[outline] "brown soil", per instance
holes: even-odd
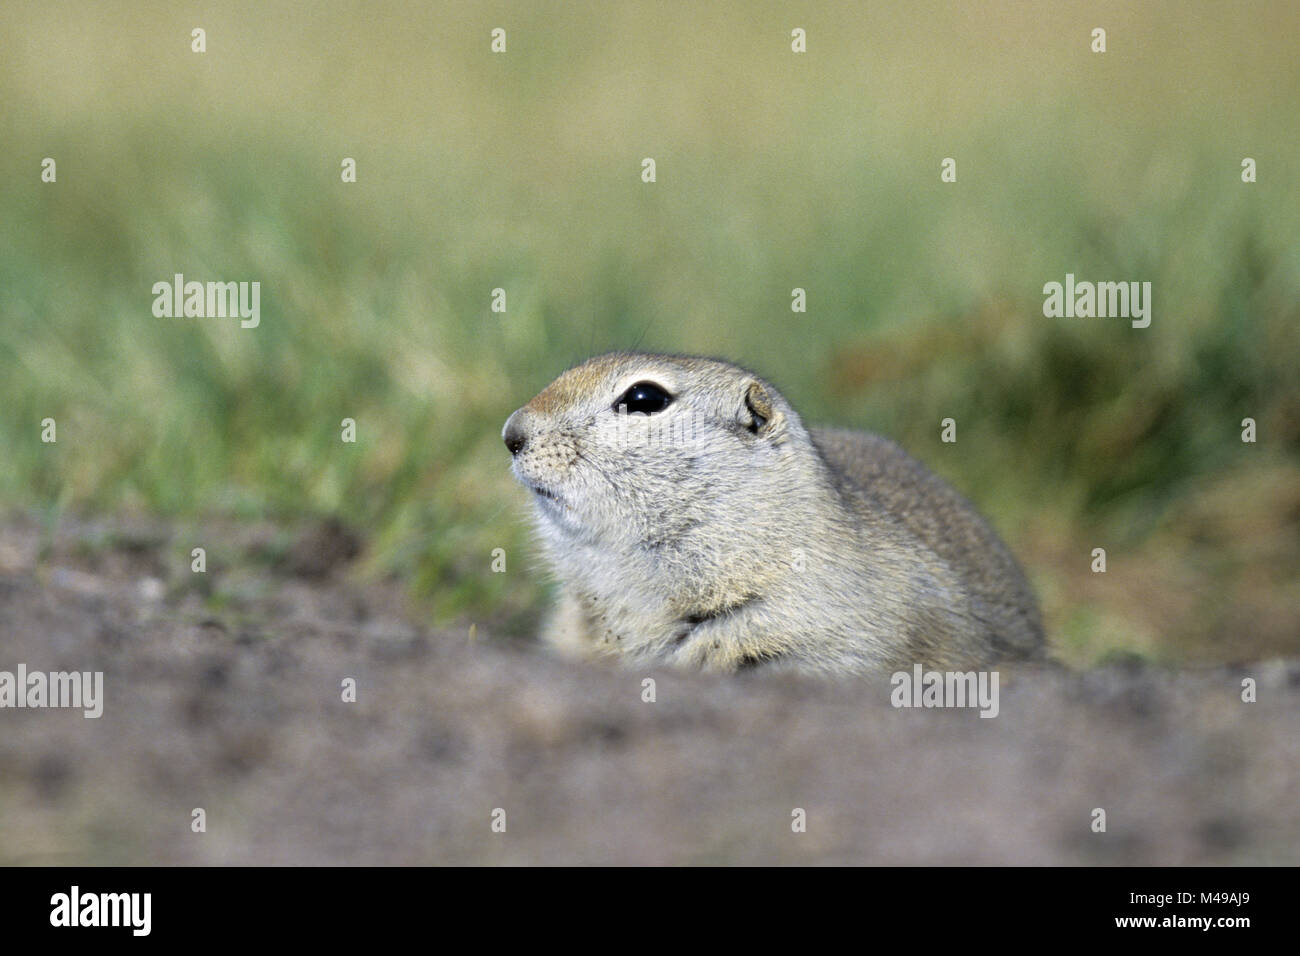
[[[342,529],[321,525],[288,537],[266,530],[229,528],[206,576],[189,573],[187,548],[167,526],[145,522],[66,522],[46,541],[33,522],[14,518],[0,528],[0,670],[103,670],[105,715],[92,721],[77,711],[0,709],[0,864],[273,864],[605,863],[1144,864],[1300,863],[1300,661],[1189,670],[1113,667],[1081,673],[1047,669],[1002,671],[1001,714],[990,721],[971,711],[893,709],[884,679],[829,683],[756,675],[727,679],[577,666],[515,642],[427,628],[396,586],[359,583],[348,569],[358,549]],[[1239,700],[1244,676],[1258,680],[1258,703]],[[358,702],[342,702],[341,681],[356,678]],[[657,702],[642,702],[642,678],[655,677]],[[191,832],[192,809],[206,810],[207,832]],[[1089,829],[1096,807],[1107,810],[1107,832]],[[791,832],[793,809],[806,810],[807,832]],[[495,808],[506,810],[506,833],[490,829]]]

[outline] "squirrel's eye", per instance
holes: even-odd
[[[662,411],[673,401],[672,396],[654,382],[639,382],[630,388],[614,403],[613,410],[617,412],[621,406],[626,406],[628,414],[640,413],[649,415]]]

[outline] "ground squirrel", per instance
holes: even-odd
[[[899,447],[877,435],[845,430],[809,430],[783,396],[762,378],[725,361],[694,357],[622,352],[598,356],[564,373],[506,421],[503,432],[515,475],[532,493],[539,532],[560,581],[560,600],[544,634],[552,644],[580,653],[727,671],[753,665],[839,674],[921,665],[962,669],[1043,655],[1043,633],[1033,592],[1011,554],[969,502]]]

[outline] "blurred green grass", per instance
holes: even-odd
[[[366,535],[368,571],[408,578],[436,618],[488,621],[507,634],[531,631],[546,589],[498,435],[502,421],[562,369],[595,352],[627,346],[725,355],[773,378],[810,421],[872,428],[896,437],[983,507],[1021,555],[1042,594],[1054,642],[1075,663],[1124,652],[1168,661],[1237,659],[1300,649],[1300,424],[1297,64],[1290,48],[1300,10],[1283,2],[1186,9],[1184,4],[1014,5],[1005,10],[942,3],[866,9],[848,3],[792,13],[782,4],[720,4],[669,17],[656,4],[236,5],[192,12],[166,4],[4,5],[0,131],[0,384],[3,502],[55,516],[69,509],[293,518],[334,514]],[[1153,324],[1043,318],[1041,286],[1070,272],[1082,279],[1152,281]],[[178,271],[190,278],[262,282],[262,324],[152,317],[150,286]],[[1094,25],[1108,27],[1110,53],[1087,52]],[[509,53],[488,54],[491,27],[508,28]],[[810,53],[789,53],[790,27],[808,29]],[[938,442],[939,419],[958,418],[958,444]],[[1088,572],[1091,548],[1107,548],[1109,573]],[[58,420],[58,445],[39,443],[39,421]],[[1259,183],[1240,183],[1241,157],[1259,161]],[[957,158],[958,183],[939,183],[939,160]],[[340,183],[341,157],[358,159],[359,182]],[[790,313],[790,289],[808,289],[808,314]],[[1239,441],[1241,418],[1259,421],[1259,444]],[[57,158],[58,184],[38,181],[43,156]],[[188,51],[192,26],[208,30],[208,53]],[[657,158],[658,183],[639,182],[641,157]],[[488,573],[494,547],[508,550],[509,573]],[[357,445],[338,441],[343,417],[358,421]],[[507,289],[508,313],[488,311],[494,287]]]

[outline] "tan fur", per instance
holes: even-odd
[[[807,430],[790,404],[766,381],[725,361],[681,356],[612,352],[567,371],[507,421],[504,436],[515,448],[513,472],[533,493],[538,530],[561,583],[559,603],[545,631],[553,646],[584,655],[726,670],[756,665],[831,673],[849,673],[912,665],[963,668],[1043,655],[1043,633],[1033,593],[1011,554],[968,502],[896,445],[873,434],[839,430]],[[630,386],[652,381],[673,396],[672,404],[656,414],[618,415],[613,404]]]

